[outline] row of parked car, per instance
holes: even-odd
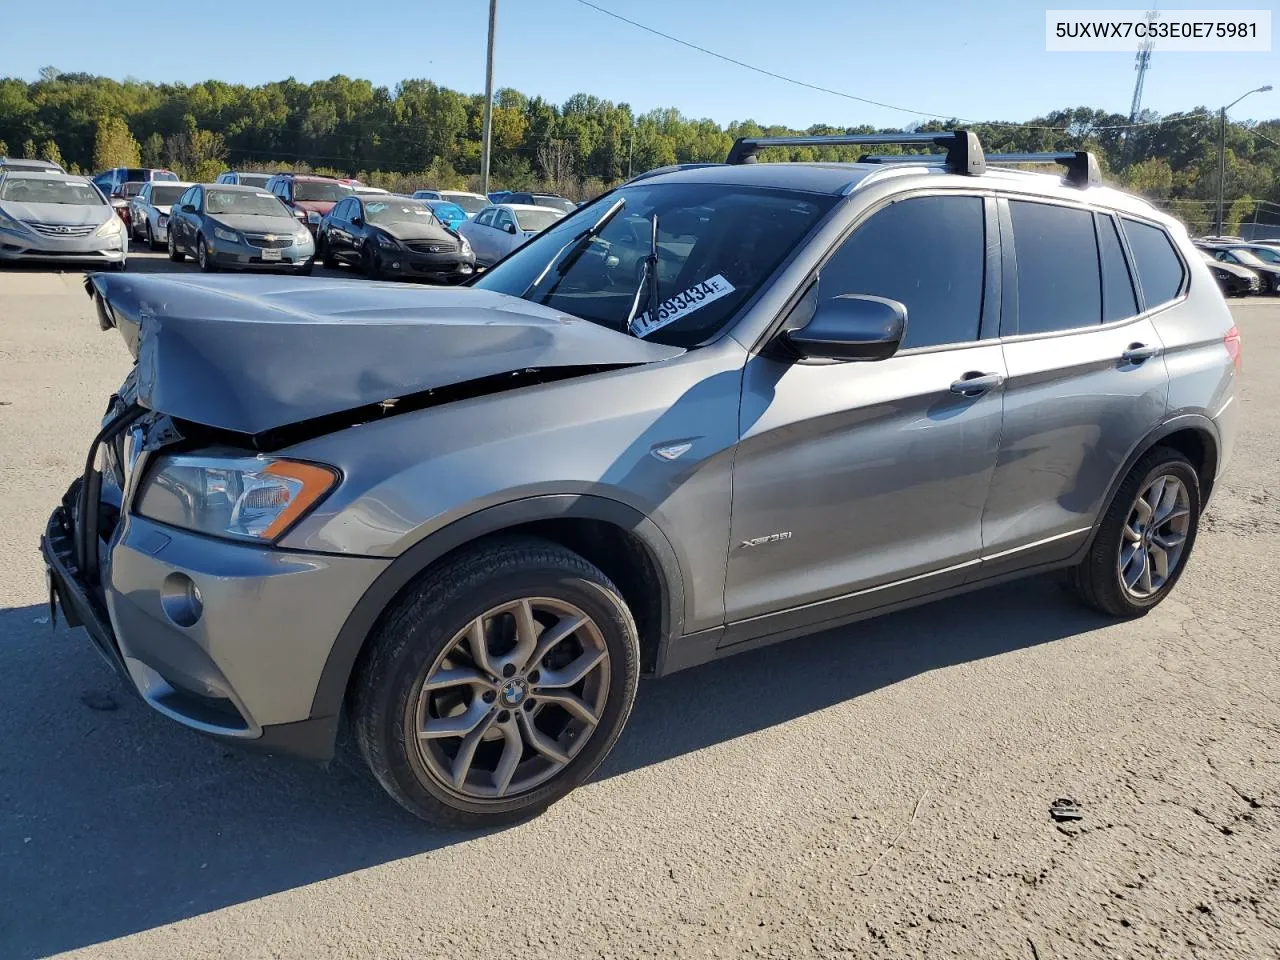
[[[1226,296],[1280,295],[1280,239],[1247,240],[1230,236],[1213,236],[1194,241],[1201,254],[1210,263],[1210,270]]]
[[[224,172],[211,184],[184,183],[171,171],[154,168],[114,168],[90,178],[71,176],[51,162],[0,160],[0,212],[7,201],[15,205],[14,215],[0,215],[0,227],[16,241],[0,244],[0,258],[56,259],[126,268],[130,238],[155,250],[166,249],[172,261],[195,260],[202,270],[284,270],[309,275],[317,258],[329,267],[354,266],[370,277],[420,278],[440,282],[458,282],[487,267],[577,207],[573,201],[555,195],[502,192],[487,196],[460,191],[422,190],[403,196],[353,180],[289,173]]]

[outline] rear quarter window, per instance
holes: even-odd
[[[1169,235],[1160,227],[1123,217],[1124,230],[1134,259],[1140,285],[1142,289],[1147,310],[1159,306],[1176,298],[1181,291],[1185,277],[1185,269]]]

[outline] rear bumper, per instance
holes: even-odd
[[[74,533],[61,506],[51,517],[41,544],[53,591],[69,624],[84,626],[92,642],[128,687],[159,713],[202,733],[249,746],[319,760],[331,757],[338,716],[311,717],[310,706],[330,649],[351,608],[386,565],[384,560],[303,554],[201,537],[134,517],[124,517],[112,540],[101,589],[88,584],[75,565]]]

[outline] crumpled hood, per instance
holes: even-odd
[[[98,273],[85,281],[103,328],[118,327],[138,362],[138,403],[179,419],[250,435],[444,387],[530,369],[611,367],[654,362],[680,355],[683,350],[649,342],[503,294],[467,288],[431,288],[344,280],[225,276],[169,277]]]
[[[12,219],[64,225],[99,225],[109,219],[114,213],[112,207],[105,205],[88,205],[52,203],[26,203],[7,200],[0,202],[0,211]]]

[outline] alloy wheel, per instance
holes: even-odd
[[[1137,497],[1125,522],[1117,559],[1117,569],[1122,588],[1135,599],[1145,600],[1160,592],[1183,559],[1191,521],[1190,496],[1184,483],[1175,476],[1165,474],[1155,478]]]
[[[600,724],[609,695],[610,657],[602,631],[586,613],[565,601],[542,597],[525,597],[491,608],[458,631],[426,673],[408,707],[406,738],[416,743],[417,755],[427,772],[449,790],[470,798],[503,799],[532,790],[562,771],[582,749]]]

